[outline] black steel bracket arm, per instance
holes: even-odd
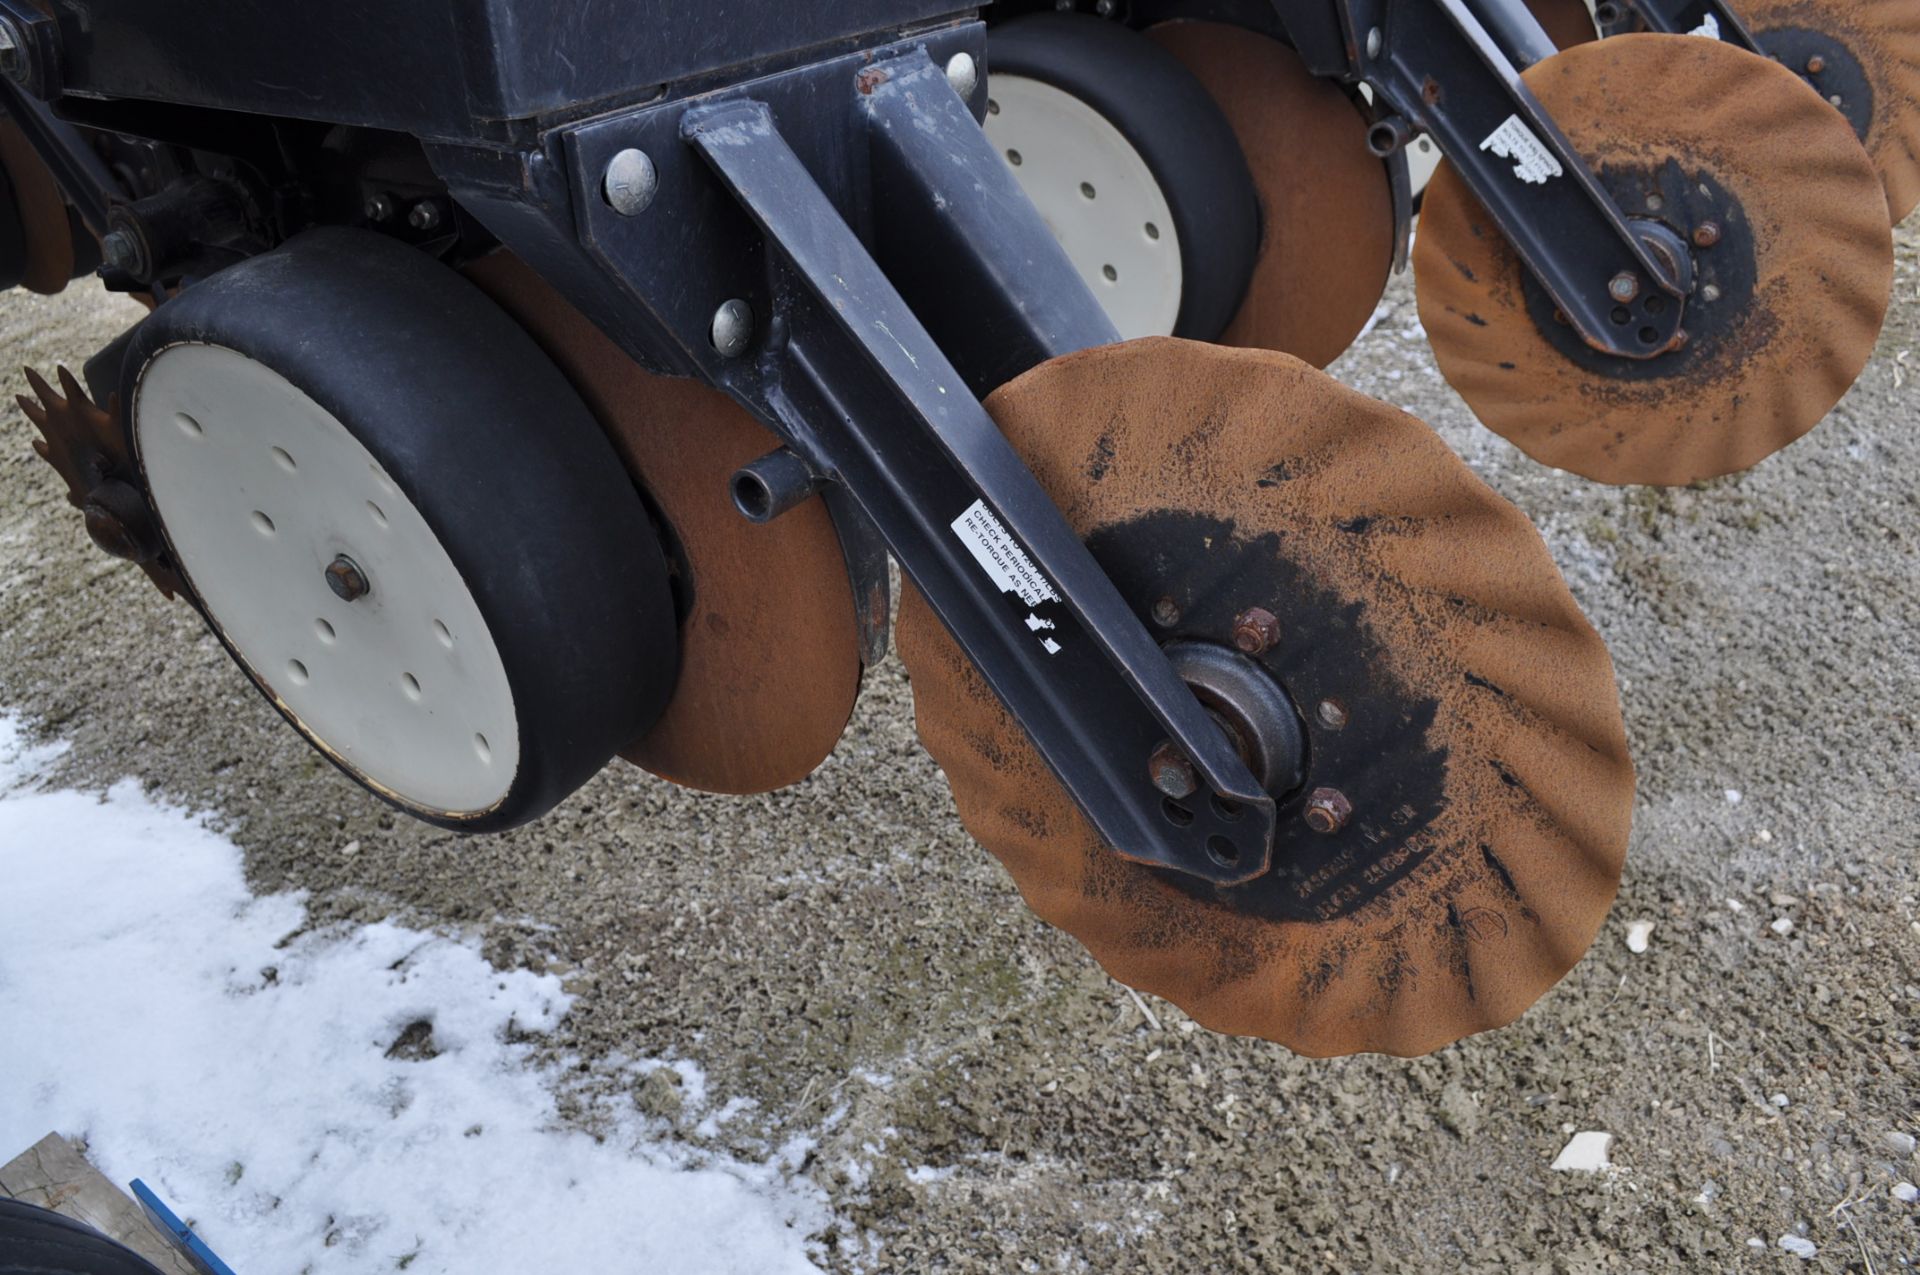
[[[774,262],[779,311],[788,320],[760,356],[760,390],[741,384],[735,390],[759,398],[810,464],[848,485],[916,584],[1026,730],[1103,837],[1130,857],[1230,885],[1261,874],[1269,864],[1276,808],[1003,437],[962,378],[786,143],[765,104],[748,100],[688,111],[682,130],[762,231]],[[1167,738],[1190,757],[1231,815],[1205,802],[1187,827],[1170,820],[1148,775],[1147,758]]]
[[[1654,358],[1683,342],[1684,303],[1692,287],[1692,262],[1686,244],[1662,223],[1630,222],[1522,79],[1519,72],[1553,50],[1543,31],[1520,0],[1340,0],[1357,71],[1392,108],[1431,134],[1563,315],[1590,347],[1634,361]]]

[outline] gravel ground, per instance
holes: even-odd
[[[136,571],[94,554],[11,410],[0,455],[0,704],[73,741],[69,780],[94,784],[131,772],[174,799],[220,813],[244,848],[255,888],[312,890],[321,919],[394,916],[481,932],[497,965],[563,970],[579,1000],[552,1048],[583,1059],[572,1115],[590,1124],[606,1102],[635,1101],[695,1143],[753,1156],[798,1135],[818,1140],[805,1171],[831,1191],[844,1223],[821,1238],[829,1268],[940,1271],[1335,1269],[1339,1271],[1691,1272],[1795,1267],[1804,1236],[1811,1270],[1881,1272],[1920,1265],[1920,1212],[1893,1192],[1920,1173],[1911,1148],[1920,1124],[1919,832],[1920,461],[1911,444],[1920,393],[1920,226],[1902,232],[1896,305],[1874,360],[1849,398],[1815,434],[1746,475],[1674,491],[1604,488],[1539,468],[1475,424],[1433,368],[1405,279],[1338,376],[1418,413],[1539,524],[1616,658],[1641,777],[1635,835],[1620,902],[1591,955],[1519,1023],[1415,1061],[1365,1057],[1323,1063],[1197,1029],[1168,1003],[1137,1003],[1066,938],[1034,920],[996,864],[960,830],[940,776],[913,740],[908,687],[895,661],[875,670],[840,752],[807,783],[758,800],[701,797],[616,766],[535,828],[466,841],[396,818],[307,753],[181,607],[165,604]],[[79,286],[63,298],[0,297],[0,339],[12,364],[78,363],[134,316],[129,307]],[[638,1083],[623,1056],[690,1058],[709,1078],[704,1109],[661,1079]],[[1575,1130],[1612,1133],[1612,1171],[1556,1174],[1548,1166]],[[1644,953],[1626,943],[1633,922],[1653,925]],[[732,1097],[736,1115],[702,1121]]]

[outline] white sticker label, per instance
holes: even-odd
[[[950,527],[1001,592],[1016,596],[1028,610],[1023,623],[1051,656],[1064,648],[1050,635],[1057,626],[1054,620],[1041,616],[1033,609],[1062,601],[1054,588],[1000,521],[981,501],[977,501],[951,523]]]
[[[1509,117],[1480,144],[1479,150],[1493,152],[1497,157],[1515,160],[1514,174],[1520,179],[1531,184],[1542,184],[1563,174],[1563,166],[1515,114]]]
[[[1713,13],[1709,12],[1704,15],[1704,21],[1686,34],[1712,39],[1717,41],[1721,39],[1721,27]]]

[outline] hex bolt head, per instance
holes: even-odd
[[[1321,787],[1313,790],[1309,795],[1303,815],[1309,827],[1317,833],[1332,834],[1344,828],[1353,814],[1352,804],[1340,790],[1329,787]]]
[[[710,339],[715,350],[725,357],[737,357],[746,351],[752,340],[754,325],[753,311],[747,302],[738,298],[725,301],[715,312],[710,327]]]
[[[1249,607],[1234,618],[1232,636],[1234,645],[1241,653],[1253,656],[1263,654],[1279,641],[1281,634],[1279,622],[1272,612],[1260,607]]]
[[[1327,698],[1321,701],[1317,707],[1316,713],[1321,723],[1330,730],[1342,730],[1349,722],[1349,712],[1338,699]]]
[[[1824,57],[1816,54],[1810,57],[1806,64],[1806,72],[1811,75],[1821,74],[1826,68],[1826,61]]]
[[[381,193],[369,196],[363,207],[364,215],[369,222],[378,223],[386,222],[394,216],[395,207],[393,199],[388,194]]]
[[[343,554],[337,556],[325,569],[326,580],[333,593],[344,601],[352,602],[370,593],[370,585],[364,573],[352,559]]]
[[[1720,241],[1722,232],[1718,223],[1713,221],[1706,221],[1695,227],[1692,233],[1692,241],[1696,247],[1704,249],[1713,247]]]
[[[1161,627],[1170,628],[1179,623],[1181,616],[1181,611],[1171,596],[1162,596],[1151,605],[1151,615],[1154,622]]]
[[[970,99],[978,86],[979,79],[977,62],[969,52],[963,51],[954,54],[945,64],[945,75],[949,84],[962,99]]]
[[[1198,776],[1191,762],[1169,742],[1162,742],[1149,757],[1149,773],[1155,787],[1169,798],[1179,799],[1190,797],[1199,787]]]
[[[1720,288],[1713,284],[1705,284],[1701,290],[1701,297],[1704,302],[1711,303],[1719,300],[1722,294]]]
[[[414,204],[408,213],[408,224],[418,231],[429,231],[438,227],[442,219],[438,206],[432,200],[422,200]]]
[[[657,192],[658,182],[657,170],[649,155],[638,149],[629,148],[617,152],[608,163],[603,179],[603,195],[609,205],[622,216],[632,216],[644,211],[652,202]]]
[[[139,278],[145,271],[144,253],[134,232],[124,227],[110,229],[101,240],[102,259],[114,269]]]
[[[1622,304],[1630,303],[1638,296],[1640,289],[1640,281],[1635,273],[1628,271],[1624,271],[1611,278],[1608,287],[1608,293],[1613,300]]]

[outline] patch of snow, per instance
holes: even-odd
[[[1629,951],[1635,954],[1642,954],[1648,950],[1650,935],[1654,928],[1654,922],[1649,920],[1639,920],[1628,923],[1626,942]]]
[[[909,1182],[919,1185],[926,1185],[942,1182],[954,1175],[958,1166],[935,1167],[922,1165],[907,1170],[906,1177]]]
[[[564,1076],[532,1067],[522,1033],[550,1032],[571,1003],[556,976],[493,970],[473,943],[391,924],[310,932],[302,896],[248,894],[238,849],[199,819],[151,800],[130,780],[102,795],[47,789],[40,780],[61,749],[28,747],[16,721],[0,720],[0,1024],[0,1159],[54,1131],[86,1137],[93,1160],[115,1182],[143,1176],[237,1269],[356,1273],[403,1265],[412,1273],[535,1270],[811,1273],[809,1238],[833,1223],[822,1191],[794,1175],[806,1151],[797,1139],[764,1165],[708,1155],[647,1136],[639,1113],[618,1117],[602,1139],[559,1127],[554,1090]],[[691,1063],[669,1062],[697,1098],[706,1079]]]
[[[1554,1171],[1599,1173],[1611,1168],[1609,1153],[1614,1138],[1610,1133],[1598,1131],[1576,1132],[1549,1167]]]

